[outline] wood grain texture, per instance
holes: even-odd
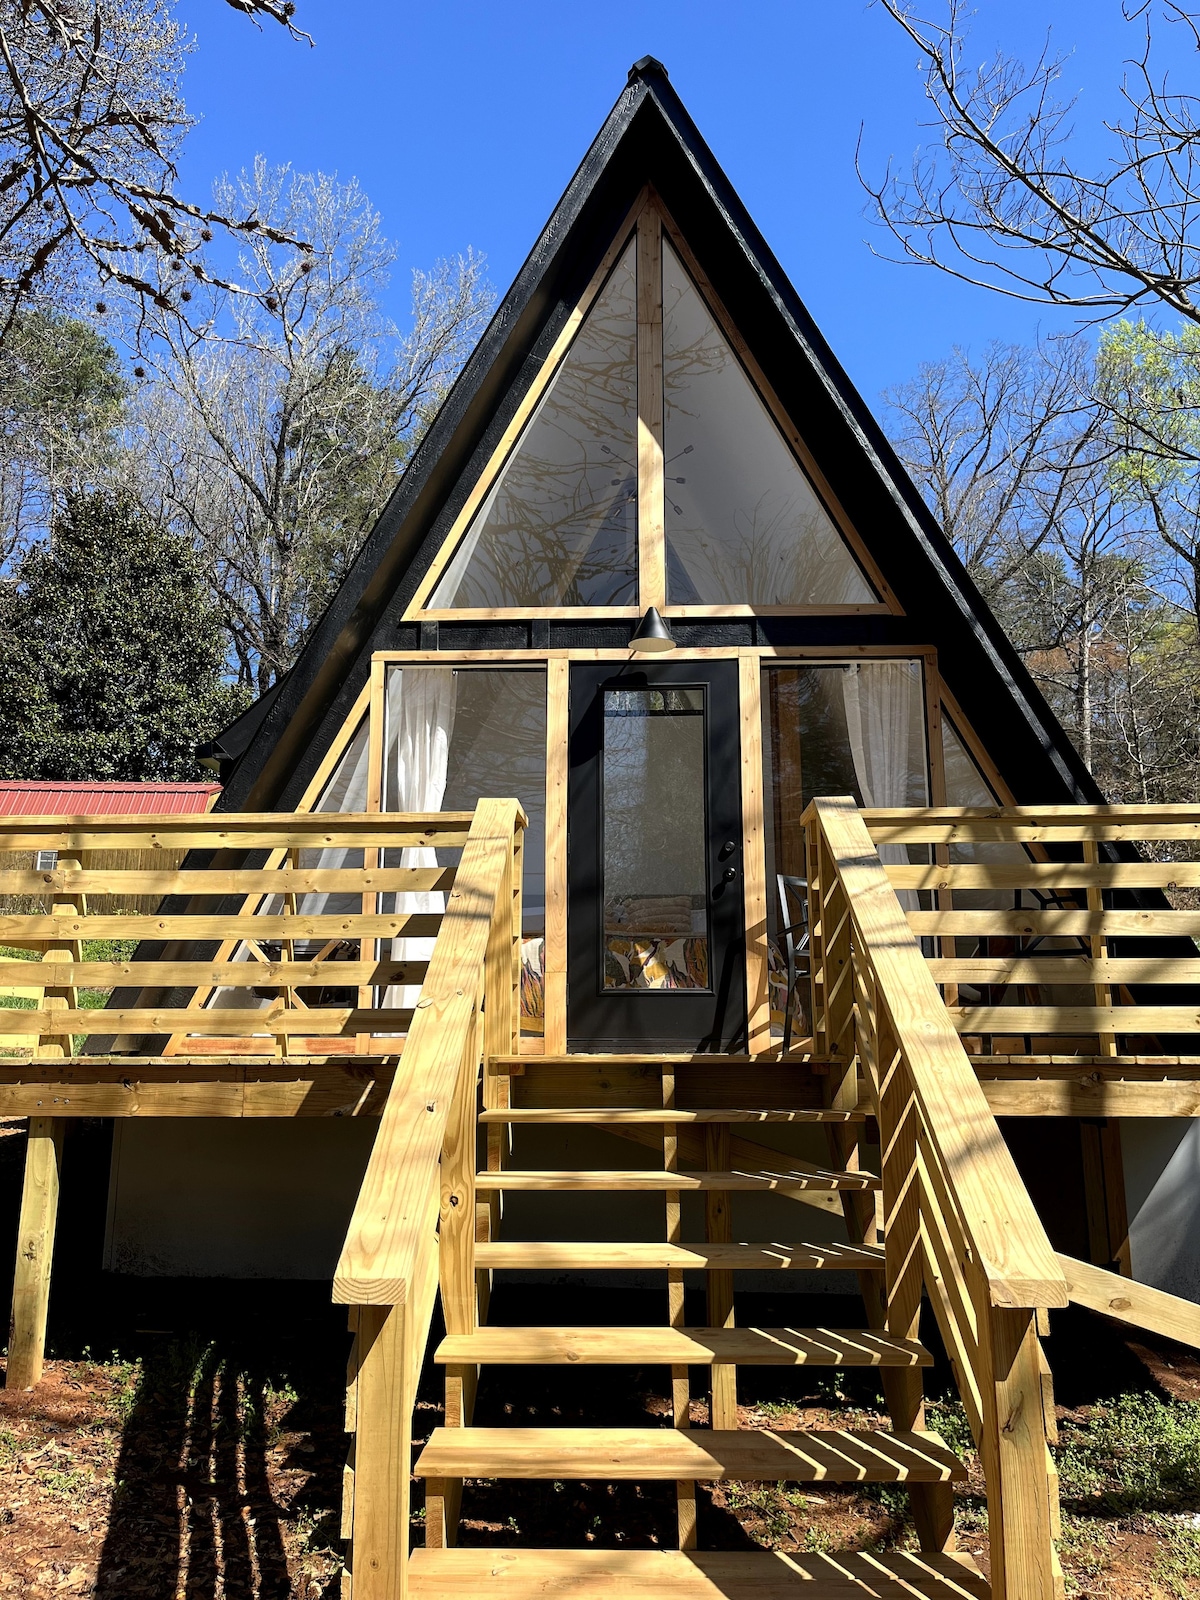
[[[1177,1297],[1131,1279],[1060,1253],[1059,1258],[1066,1276],[1071,1302],[1195,1348],[1200,1348],[1200,1307],[1195,1302]]]
[[[546,1191],[660,1191],[674,1189],[685,1191],[801,1192],[806,1190],[833,1191],[849,1188],[868,1190],[878,1187],[878,1178],[860,1173],[740,1171],[655,1171],[650,1169],[543,1171],[509,1170],[477,1174],[477,1185],[481,1190]]]
[[[887,1433],[844,1430],[780,1432],[756,1429],[726,1430],[639,1428],[521,1428],[436,1429],[418,1459],[414,1472],[425,1477],[466,1476],[533,1479],[668,1480],[672,1479],[821,1482],[947,1482],[965,1479],[965,1467],[935,1433]]]
[[[16,1261],[6,1372],[6,1388],[27,1389],[39,1383],[42,1372],[53,1253],[58,1209],[64,1125],[58,1118],[39,1116],[30,1118],[17,1236]]]
[[[544,1052],[561,1053],[566,1050],[567,962],[567,805],[569,766],[569,664],[564,659],[547,663],[546,842],[546,902],[544,1016]]]
[[[813,1554],[797,1553],[559,1549],[518,1549],[503,1547],[413,1552],[409,1582],[413,1600],[476,1600],[486,1585],[496,1583],[508,1600],[647,1600],[873,1600],[991,1600],[992,1590],[970,1557],[907,1552]]]
[[[746,948],[746,984],[749,1052],[758,1055],[772,1047],[768,982],[766,848],[763,744],[762,740],[761,667],[752,657],[739,659],[739,700],[743,834],[742,843],[743,894]]]
[[[644,1241],[609,1243],[558,1241],[498,1241],[476,1245],[476,1260],[493,1268],[558,1271],[567,1270],[614,1270],[703,1269],[714,1266],[728,1270],[883,1270],[883,1247],[839,1244],[735,1243],[680,1243]]]
[[[756,1366],[898,1367],[913,1368],[932,1366],[932,1357],[919,1342],[863,1330],[709,1327],[501,1327],[482,1327],[469,1334],[445,1337],[433,1355],[438,1363],[543,1364],[653,1364],[712,1365],[733,1363]]]

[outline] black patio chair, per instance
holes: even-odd
[[[778,873],[777,882],[781,919],[779,934],[783,942],[787,973],[782,1053],[786,1054],[790,1046],[794,1005],[798,979],[811,977],[811,961],[807,879]]]

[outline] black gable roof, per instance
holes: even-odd
[[[366,679],[372,650],[418,647],[419,629],[399,620],[502,432],[639,193],[650,183],[680,229],[907,614],[904,619],[871,619],[879,638],[936,644],[945,682],[975,727],[986,732],[990,751],[1019,801],[1099,801],[1095,784],[807,311],[675,92],[661,64],[646,57],[630,71],[629,80],[419,447],[339,589],[228,777],[220,808],[288,809],[295,804]],[[852,636],[827,618],[773,619],[759,631],[774,642],[835,642]]]

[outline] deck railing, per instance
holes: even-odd
[[[433,1310],[439,1287],[447,1334],[470,1334],[476,1329],[476,1115],[481,1061],[514,1053],[519,1035],[522,830],[526,820],[515,800],[484,800],[477,806],[395,1081],[391,1090],[334,1279],[334,1300],[348,1305],[354,1340],[348,1387],[347,1428],[354,1436],[343,1501],[343,1536],[347,1539],[353,1600],[396,1600],[407,1592],[412,1413]],[[447,1426],[467,1425],[472,1413],[476,1368],[447,1368]],[[494,1082],[484,1077],[484,1103]]]
[[[843,1094],[857,1094],[859,1071],[876,1110],[880,1131],[886,1247],[886,1326],[896,1336],[916,1338],[923,1291],[933,1307],[980,1454],[987,1482],[992,1591],[995,1600],[1053,1600],[1060,1581],[1053,1541],[1057,1530],[1057,1484],[1047,1442],[1053,1437],[1053,1405],[1037,1325],[1047,1308],[1068,1304],[1067,1281],[1018,1173],[863,816],[849,798],[816,800],[806,813],[818,1053],[828,1053]],[[949,1541],[952,1523],[948,1502],[926,1506],[923,1545]],[[907,1415],[891,1406],[895,1427],[921,1426],[920,1389],[914,1384]]]
[[[0,818],[0,944],[25,954],[0,964],[0,990],[33,1004],[0,1007],[0,1114],[30,1117],[6,1382],[24,1389],[41,1375],[64,1134],[68,1119],[83,1116],[208,1116],[379,1115],[411,1020],[411,1005],[387,1003],[390,985],[410,1001],[426,975],[427,963],[393,941],[430,940],[443,925],[440,905],[457,878],[454,866],[405,864],[404,851],[462,850],[474,820],[471,814],[210,814]]]

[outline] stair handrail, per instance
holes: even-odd
[[[887,1010],[930,1136],[946,1169],[967,1236],[988,1283],[990,1303],[1000,1307],[1049,1308],[1068,1304],[1065,1276],[994,1117],[884,865],[852,797],[815,799],[809,808],[848,902],[855,959],[869,970],[878,1002]]]
[[[514,1052],[519,1040],[521,849],[526,816],[515,799],[479,800],[336,1269],[332,1299],[349,1307],[354,1340],[348,1388],[347,1427],[355,1436],[343,1507],[343,1529],[350,1542],[353,1600],[399,1600],[407,1591],[410,1460],[413,1406],[439,1284],[449,1323],[454,1307],[474,1297],[476,1099],[481,1059]]]
[[[987,1486],[993,1600],[1055,1600],[1062,1587],[1054,1541],[1058,1525],[1057,1480],[1047,1443],[1055,1434],[1049,1370],[1039,1343],[1039,1316],[1069,1303],[1067,1280],[1007,1147],[858,807],[851,796],[814,799],[804,814],[808,843],[814,993],[819,1014],[818,1043],[834,1057],[856,1056],[879,1122],[885,1226],[886,1323],[893,1336],[917,1336],[923,1290],[933,1308],[982,1460]]]

